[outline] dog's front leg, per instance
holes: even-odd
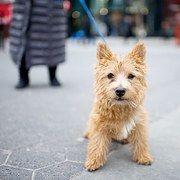
[[[104,165],[105,161],[106,162],[108,150],[109,145],[111,140],[110,135],[106,132],[96,132],[90,137],[87,152],[87,158],[85,164],[86,169],[90,171],[93,171]]]
[[[147,135],[147,128],[146,121],[138,123],[135,128],[130,135],[128,139],[129,141],[133,146],[133,160],[139,164],[146,165],[151,165],[152,161],[153,161],[151,156],[149,152],[149,147]]]

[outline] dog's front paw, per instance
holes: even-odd
[[[137,156],[133,157],[133,160],[137,163],[141,165],[151,165],[153,161],[153,157],[152,159],[151,155],[148,154],[146,155]]]
[[[98,169],[102,166],[103,166],[104,162],[101,161],[97,159],[92,159],[94,160],[87,160],[85,163],[85,168],[89,171],[94,171]]]

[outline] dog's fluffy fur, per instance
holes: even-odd
[[[89,142],[87,152],[87,158],[85,164],[86,169],[90,171],[95,170],[104,165],[107,159],[108,147],[112,139],[119,141],[125,144],[129,142],[133,148],[133,160],[139,164],[148,165],[152,164],[152,158],[149,152],[149,148],[147,134],[147,114],[144,108],[143,103],[145,96],[145,92],[147,88],[146,79],[147,68],[145,61],[145,54],[146,52],[144,43],[138,42],[130,53],[122,57],[120,57],[113,53],[111,51],[105,44],[99,42],[97,56],[98,61],[95,70],[95,99],[88,126],[85,136],[89,139]],[[118,88],[122,88],[125,90],[125,94],[121,98],[117,97],[115,90]]]

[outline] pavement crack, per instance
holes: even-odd
[[[40,168],[34,169],[34,172],[47,168],[52,167],[56,165],[62,164],[63,163],[67,161],[68,160],[63,160],[65,161],[55,163],[50,165],[46,166]]]
[[[64,148],[65,154],[65,161],[68,160],[67,155],[68,152],[68,148],[66,147]]]
[[[12,153],[13,152],[8,150],[9,152],[9,153],[6,158],[5,163],[4,161],[3,165],[6,165],[8,161],[8,160],[10,157]]]
[[[74,163],[83,164],[83,162],[81,161],[67,160],[66,161]]]
[[[0,165],[1,166],[5,166],[13,168],[20,169],[24,170],[33,171],[33,169],[25,168],[11,165],[7,164],[4,164]]]
[[[32,174],[31,180],[34,180],[35,178],[35,171],[33,171]]]

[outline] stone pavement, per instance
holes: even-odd
[[[10,60],[7,48],[4,52],[0,52],[0,180],[64,180],[73,179],[84,180],[88,179],[97,180],[120,180],[176,180],[180,179],[180,83],[179,75],[180,69],[180,48],[177,48],[172,41],[164,41],[156,39],[147,39],[146,41],[148,52],[147,57],[147,61],[149,65],[149,89],[146,101],[146,105],[149,111],[150,117],[150,138],[151,150],[155,160],[154,164],[148,167],[135,164],[131,159],[131,154],[128,145],[123,146],[117,143],[112,144],[107,163],[104,167],[97,171],[92,173],[86,171],[83,166],[85,158],[87,141],[82,138],[83,131],[84,131],[93,100],[92,86],[93,84],[93,67],[95,63],[96,50],[94,45],[84,45],[69,41],[67,43],[67,62],[63,65],[59,67],[58,76],[64,85],[60,88],[50,88],[48,85],[48,77],[46,67],[40,67],[32,68],[30,73],[31,83],[30,88],[20,91],[16,91],[13,87],[17,80],[17,74],[16,69]],[[133,45],[134,41],[125,42],[118,39],[109,39],[108,42],[111,48],[118,53],[127,52]]]

